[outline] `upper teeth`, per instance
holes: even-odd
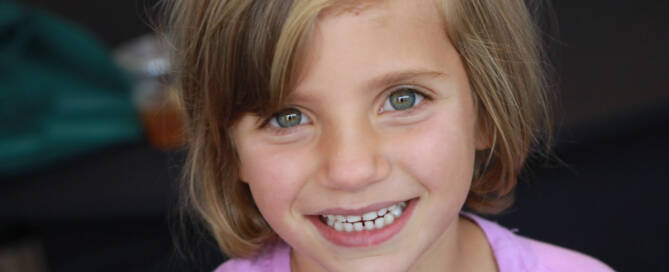
[[[402,203],[392,205],[388,207],[379,209],[378,211],[374,211],[359,215],[350,215],[346,216],[340,215],[322,215],[322,217],[327,224],[336,230],[350,232],[354,230],[357,231],[379,229],[390,224],[403,213],[404,208],[407,206],[406,202],[400,202]]]

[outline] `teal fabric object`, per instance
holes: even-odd
[[[113,63],[109,52],[100,44],[86,33],[74,26],[45,13],[5,1],[0,1],[0,176],[16,174],[110,144],[138,140],[141,136],[141,126],[131,99],[131,82],[129,77]]]

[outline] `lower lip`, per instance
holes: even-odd
[[[308,218],[325,238],[329,241],[337,245],[345,247],[360,247],[375,246],[385,242],[400,232],[410,217],[418,199],[413,199],[408,202],[408,205],[401,216],[390,225],[381,229],[345,232],[336,231],[320,220],[319,215],[312,216],[308,216]]]

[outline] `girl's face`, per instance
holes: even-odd
[[[299,268],[320,267],[329,270],[398,271],[446,259],[458,250],[458,214],[467,196],[473,172],[474,153],[478,146],[476,118],[468,79],[459,56],[448,39],[437,7],[430,1],[387,1],[359,10],[322,16],[319,21],[310,42],[302,56],[296,84],[287,101],[287,108],[268,121],[251,114],[245,115],[232,129],[241,162],[241,179],[249,185],[257,207],[277,234],[293,248],[292,264]],[[393,205],[393,209],[384,214],[384,209]]]

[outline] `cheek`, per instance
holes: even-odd
[[[445,111],[434,116],[426,122],[415,127],[403,134],[401,138],[402,143],[396,142],[395,146],[402,146],[397,151],[396,158],[401,158],[403,166],[425,187],[431,191],[468,191],[473,171],[475,145],[472,121],[460,112],[453,112]]]
[[[258,144],[250,145],[240,146],[239,151],[240,161],[241,165],[240,170],[240,174],[244,181],[248,183],[255,202],[257,206],[265,218],[269,221],[273,221],[284,212],[289,210],[296,198],[302,185],[304,175],[303,156],[285,149],[280,150],[267,145]]]

